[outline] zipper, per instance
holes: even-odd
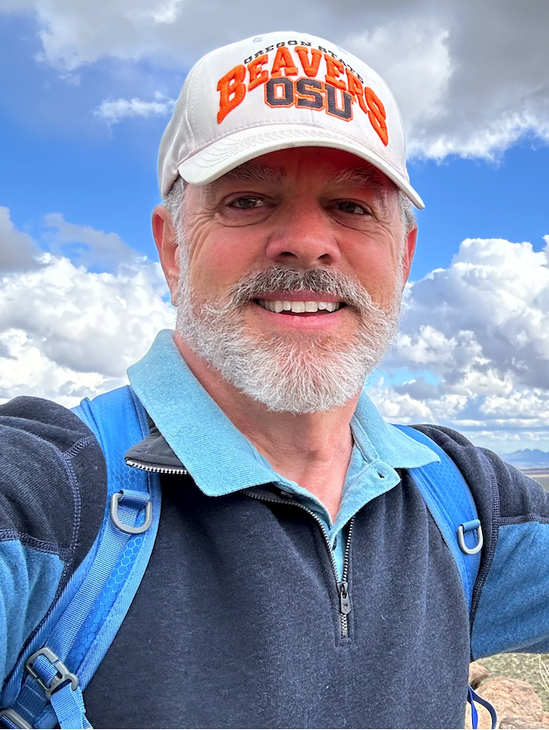
[[[183,467],[168,467],[149,465],[145,463],[133,460],[134,459],[125,458],[125,463],[130,467],[139,469],[144,471],[170,475],[188,475],[188,471]]]
[[[339,601],[340,627],[341,638],[348,638],[348,616],[351,611],[351,603],[348,588],[348,579],[351,539],[355,519],[354,515],[350,520],[349,525],[344,556],[344,561],[341,582],[339,579],[337,568],[326,529],[322,522],[313,511],[299,502],[273,498],[257,495],[251,492],[245,491],[246,495],[259,501],[269,502],[294,506],[303,510],[313,518],[320,528],[328,550],[335,580]]]
[[[338,583],[338,591],[340,599],[340,608],[341,634],[342,638],[348,638],[348,615],[351,610],[351,604],[348,589],[348,578],[350,551],[352,533],[354,525],[355,517],[353,516],[349,523],[348,531],[345,550],[342,577],[342,581]],[[334,568],[335,570],[335,560],[333,560]]]

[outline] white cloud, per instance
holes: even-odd
[[[158,116],[164,116],[172,113],[176,101],[172,99],[167,99],[161,95],[157,94],[154,101],[145,101],[138,98],[126,99],[121,98],[114,100],[104,100],[99,107],[94,110],[94,115],[102,119],[108,123],[117,123],[124,118],[128,118]]]
[[[381,73],[397,98],[401,112],[411,132],[420,122],[427,122],[443,109],[442,102],[451,73],[452,64],[448,47],[449,31],[435,18],[414,18],[407,20],[397,19],[377,28],[372,32],[351,35],[341,44],[359,57],[365,59],[370,65]]]
[[[408,290],[403,319],[403,333],[396,343],[397,353],[400,346],[412,351],[408,357],[412,362],[426,347],[436,361],[432,366],[439,373],[452,372],[455,382],[463,382],[468,367],[474,362],[476,371],[488,374],[490,370],[512,376],[516,384],[532,387],[549,388],[549,244],[543,251],[535,252],[530,243],[513,243],[499,239],[468,239],[463,242],[449,269],[436,270]],[[429,325],[443,337],[442,343],[432,344],[425,334]]]
[[[465,239],[448,269],[437,269],[423,279],[408,286],[405,296],[400,332],[383,364],[387,375],[404,368],[412,375],[406,383],[392,386],[386,378],[375,386],[374,394],[387,416],[409,422],[421,420],[484,432],[488,427],[496,430],[537,429],[545,440],[545,449],[549,451],[549,235],[544,250],[535,252],[529,242],[515,243],[499,239]],[[427,370],[434,379],[428,382],[422,377]]]
[[[343,0],[336,5],[330,0],[279,0],[277,17],[290,17],[292,26],[315,33],[354,50],[389,80],[404,111],[412,154],[440,159],[452,153],[468,157],[492,158],[528,133],[549,142],[549,46],[547,39],[549,4],[535,0],[516,2],[457,0],[434,4],[431,0],[371,0],[367,3]],[[278,21],[271,21],[269,29],[254,0],[242,0],[238,6],[218,0],[205,0],[200,3],[178,0],[97,0],[93,4],[79,0],[0,0],[0,12],[33,12],[38,21],[43,49],[41,58],[67,76],[84,66],[109,57],[133,62],[143,58],[153,61],[153,68],[181,71],[214,47],[281,26]],[[107,100],[96,110],[100,117],[114,123],[125,116],[165,113],[168,100],[121,99]]]
[[[40,267],[32,270],[7,272],[0,279],[0,399],[5,400],[21,394],[50,398],[71,406],[86,395],[90,396],[125,383],[125,369],[142,356],[160,329],[174,325],[174,311],[164,300],[166,286],[159,265],[135,257],[120,264],[114,273],[92,273],[83,266],[75,266],[68,258],[47,253],[40,256]]]
[[[184,0],[164,0],[163,2],[151,3],[149,2],[144,5],[138,2],[133,4],[131,11],[133,16],[137,22],[143,21],[147,22],[151,22],[155,24],[170,24],[176,21],[181,10]]]
[[[441,159],[452,154],[468,157],[492,159],[527,134],[533,134],[549,143],[549,82],[545,70],[549,62],[549,52],[545,30],[549,21],[549,6],[530,0],[518,5],[490,0],[479,5],[471,0],[455,0],[438,6],[426,5],[422,11],[417,8],[407,13],[394,13],[397,17],[362,33],[353,32],[348,42],[358,54],[373,65],[390,84],[402,109],[409,137],[409,154]]]
[[[491,395],[486,398],[479,409],[480,413],[492,417],[499,421],[519,421],[525,425],[537,426],[541,422],[549,423],[549,392],[535,389],[528,392],[515,391],[508,393],[504,398],[500,395]]]

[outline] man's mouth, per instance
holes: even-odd
[[[315,313],[319,312],[326,313],[331,313],[336,311],[345,306],[345,302],[309,301],[268,300],[262,299],[257,299],[253,301],[266,310],[276,313],[288,313],[292,314]]]

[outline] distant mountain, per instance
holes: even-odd
[[[542,451],[538,449],[525,449],[513,452],[509,454],[504,454],[503,459],[507,462],[520,469],[533,469],[537,468],[542,469],[549,469],[549,452]]]

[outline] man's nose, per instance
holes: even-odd
[[[333,222],[325,210],[319,205],[295,205],[283,212],[278,218],[276,227],[269,239],[267,246],[266,253],[269,259],[274,262],[308,268],[321,264],[325,266],[336,264],[342,257],[333,227]]]

